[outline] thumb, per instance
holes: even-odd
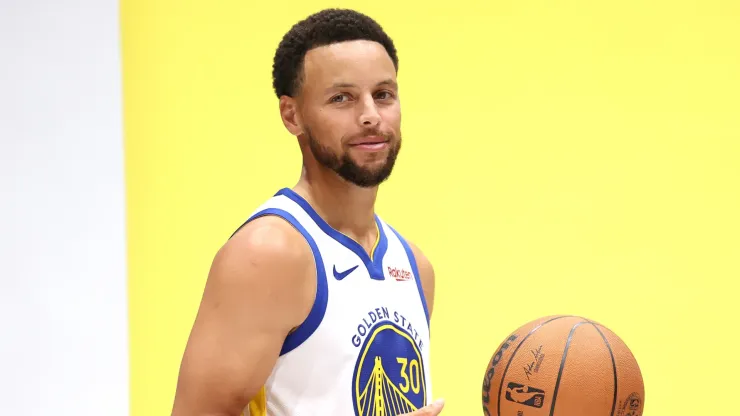
[[[413,413],[414,415],[423,416],[435,416],[440,414],[443,408],[445,403],[444,399],[438,399],[431,404],[422,408],[417,412]]]

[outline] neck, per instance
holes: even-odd
[[[354,239],[364,246],[373,244],[377,235],[374,206],[377,196],[378,187],[363,188],[345,181],[327,169],[308,169],[304,167],[300,178],[293,190],[303,197],[332,228]]]

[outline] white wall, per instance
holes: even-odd
[[[121,92],[118,4],[117,0],[0,0],[0,415],[115,415],[128,415],[128,376]]]

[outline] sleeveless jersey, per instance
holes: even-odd
[[[373,416],[377,415],[394,416],[408,413],[432,402],[432,386],[430,373],[429,316],[414,255],[404,238],[376,215],[375,219],[379,236],[370,255],[355,241],[329,226],[303,198],[288,188],[281,190],[256,210],[246,222],[265,215],[276,215],[287,221],[302,234],[312,250],[316,266],[317,288],[313,306],[304,322],[286,337],[276,364],[261,391],[244,410],[243,416]]]

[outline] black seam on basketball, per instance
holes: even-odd
[[[554,416],[555,405],[560,383],[565,365],[566,360],[568,351],[574,334],[576,329],[581,325],[590,322],[584,321],[578,323],[574,325],[570,332],[564,349],[562,358],[556,381],[555,387],[553,392],[553,396],[551,405],[550,416]]]
[[[598,324],[591,322],[594,327],[601,336],[605,343],[609,351],[613,367],[614,380],[613,397],[613,402],[612,407],[611,416],[613,416],[616,409],[617,395],[617,388],[618,378],[616,364],[614,355],[612,350],[610,344],[603,333],[599,328]]]
[[[506,374],[512,361],[522,344],[535,332],[543,326],[551,322],[559,319],[572,317],[574,316],[568,315],[560,315],[552,318],[538,325],[529,332],[519,343],[514,349],[510,358],[507,363],[501,376],[501,383],[499,388],[497,404],[497,416],[501,416],[501,410],[500,410],[502,398],[503,386]]]

